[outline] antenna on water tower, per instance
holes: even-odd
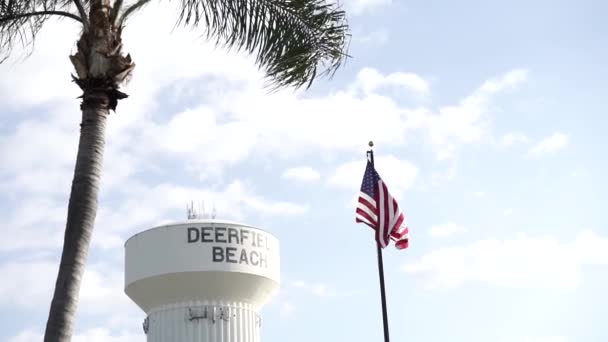
[[[187,219],[189,220],[200,219],[206,219],[208,218],[215,219],[217,215],[217,211],[215,205],[216,204],[213,204],[213,208],[211,214],[209,215],[206,213],[205,208],[204,201],[201,201],[201,202],[198,209],[199,210],[195,209],[194,203],[192,200],[191,202],[187,207]]]

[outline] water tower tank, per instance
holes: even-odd
[[[277,239],[266,231],[247,225],[217,219],[194,219],[155,227],[132,236],[125,244],[125,292],[147,315],[143,325],[148,342],[260,342],[260,328],[261,324],[260,309],[278,289],[280,281],[279,243]]]

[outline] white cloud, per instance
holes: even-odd
[[[108,121],[108,146],[138,146],[131,141],[139,136],[133,133],[141,130],[161,98],[166,99],[165,90],[162,97],[157,93],[180,80],[179,85],[189,80],[219,74],[224,80],[245,79],[257,80],[260,75],[250,57],[216,48],[192,32],[179,28],[172,30],[174,17],[163,15],[172,5],[161,5],[146,6],[145,15],[137,16],[129,24],[123,35],[125,50],[133,56],[136,66],[133,79],[124,89],[131,97],[120,102],[117,115],[111,115]],[[47,159],[73,161],[77,139],[79,112],[77,97],[80,91],[70,78],[72,67],[67,56],[78,38],[78,28],[65,22],[48,24],[40,33],[34,54],[21,63],[3,63],[0,67],[0,107],[26,113],[33,108],[40,113],[38,106],[51,107],[43,113],[58,112],[50,122],[37,123],[45,116],[37,116],[33,124],[23,125],[24,137],[15,134],[15,143],[22,143],[16,151],[29,160],[40,160],[43,165]],[[45,158],[32,158],[26,149],[29,145],[35,154],[46,155],[47,151],[53,152]],[[189,53],[176,58],[172,52],[188,49]],[[207,153],[217,151],[217,147],[209,143],[206,147]],[[37,178],[35,174],[25,173],[24,180]],[[28,129],[37,126],[47,128],[49,132]],[[35,149],[39,141],[49,144],[41,149]],[[140,37],[153,35],[155,44]],[[66,172],[54,172],[49,175],[55,174],[69,174]],[[58,152],[55,146],[63,146],[62,150]],[[157,44],[163,44],[164,48],[159,50]],[[60,127],[61,135],[55,134]],[[64,126],[56,127],[60,122]]]
[[[279,310],[279,316],[283,318],[288,318],[292,317],[295,311],[295,309],[294,305],[290,302],[283,302],[280,307]]]
[[[290,285],[298,289],[302,290],[319,297],[325,297],[334,296],[337,292],[326,284],[321,282],[308,282],[299,280],[297,281],[293,281]]]
[[[557,132],[545,138],[539,142],[529,150],[528,155],[534,157],[539,156],[545,154],[549,154],[554,153],[567,147],[569,143],[569,137],[562,133]]]
[[[506,134],[501,138],[500,143],[501,145],[506,147],[514,145],[520,143],[525,143],[529,141],[528,137],[527,136],[520,132],[512,132],[507,134]]]
[[[444,182],[448,182],[454,179],[456,175],[456,168],[452,166],[442,171],[433,171],[431,174],[431,185],[434,186],[438,186],[444,183]]]
[[[195,33],[177,27],[174,31],[172,17],[163,15],[174,5],[151,5],[147,6],[144,14],[130,21],[123,38],[125,51],[132,55],[137,65],[132,80],[124,90],[132,96],[120,103],[117,115],[110,116],[108,127],[108,151],[131,151],[111,164],[116,168],[118,181],[106,180],[107,184],[117,185],[135,170],[139,159],[147,159],[160,153],[167,158],[177,158],[195,172],[221,174],[222,167],[249,158],[254,151],[259,157],[265,153],[275,158],[288,156],[299,157],[302,151],[361,151],[362,142],[372,139],[382,146],[402,146],[415,129],[427,132],[441,159],[452,156],[459,145],[478,141],[486,129],[479,121],[490,97],[502,90],[516,85],[526,79],[525,70],[514,70],[501,77],[487,81],[469,97],[454,106],[441,107],[437,113],[429,108],[405,108],[390,96],[379,94],[382,87],[390,87],[421,95],[429,94],[429,83],[417,74],[397,71],[383,74],[372,68],[362,68],[352,86],[321,96],[304,98],[301,92],[283,91],[270,95],[260,87],[261,72],[254,66],[253,57],[214,48]],[[67,148],[60,152],[51,145],[41,151],[51,151],[43,161],[57,158],[71,164],[76,152],[71,146],[76,144],[78,101],[74,98],[80,92],[70,80],[71,66],[66,56],[78,37],[78,28],[61,23],[50,25],[43,30],[36,51],[31,58],[8,69],[8,64],[0,65],[0,94],[13,94],[0,98],[1,108],[17,108],[24,112],[38,105],[52,105],[57,114],[56,122],[45,122],[53,138]],[[172,98],[176,95],[194,98],[193,102],[176,110],[169,120],[159,112],[160,101]],[[36,172],[19,170],[23,183],[32,187],[41,178]],[[50,167],[49,176],[65,182],[65,169]],[[360,8],[369,8],[387,2],[383,0],[351,2]],[[211,77],[218,78],[227,84],[216,88]],[[16,137],[15,143],[23,143],[37,137]],[[185,49],[189,52],[176,58],[174,53]],[[363,97],[352,89],[366,89]],[[212,95],[201,101],[198,94]],[[155,40],[140,39],[152,35]]]
[[[166,219],[175,219],[175,211],[185,211],[186,203],[191,200],[204,199],[215,205],[219,218],[241,220],[245,214],[252,214],[260,217],[302,215],[308,210],[306,205],[282,201],[273,201],[256,194],[252,185],[240,180],[234,180],[223,187],[204,187],[193,185],[187,186],[171,183],[162,183],[153,186],[141,183],[131,178],[123,189],[113,194],[122,196],[119,205],[110,205],[102,201],[98,210],[95,234],[92,243],[95,247],[110,248],[122,248],[122,244],[127,235],[138,229],[155,224]],[[10,235],[11,239],[0,240],[0,251],[15,251],[33,248],[44,250],[60,247],[63,241],[66,214],[65,201],[38,197],[15,204],[16,209],[7,213],[7,218],[2,228],[5,233]],[[70,189],[66,185],[66,191]]]
[[[325,282],[319,281],[315,281],[293,280],[283,279],[281,287],[277,297],[276,296],[270,304],[278,313],[279,317],[286,319],[293,318],[302,302],[308,303],[312,300],[316,301],[337,300],[357,296],[364,295],[368,292],[360,290],[351,290],[339,289]]]
[[[39,33],[36,42],[34,53],[23,62],[24,51],[18,48],[14,50],[14,57],[0,65],[0,102],[4,111],[0,111],[0,116],[7,115],[13,110],[19,112],[46,103],[64,103],[69,102],[74,103],[74,108],[78,112],[76,97],[80,95],[81,91],[71,80],[70,75],[72,68],[70,61],[67,57],[78,38],[79,27],[70,21],[64,20],[60,22],[51,19]]]
[[[432,226],[429,231],[429,232],[432,237],[440,238],[447,237],[451,236],[455,234],[467,232],[467,229],[462,226],[456,224],[452,222],[448,222],[448,223]]]
[[[538,336],[534,337],[526,337],[516,338],[504,339],[499,342],[567,342],[568,340],[566,337],[562,336]]]
[[[522,342],[567,342],[567,338],[563,336],[547,336],[543,337],[527,337],[523,339],[522,338]]]
[[[133,80],[124,88],[131,96],[119,104],[119,111],[130,115],[122,115],[112,120],[134,122],[143,115],[144,111],[131,112],[130,104],[136,102],[141,105],[155,105],[154,92],[177,80],[191,79],[206,75],[220,74],[227,79],[247,77],[255,79],[261,75],[253,65],[253,57],[223,49],[217,49],[200,37],[200,33],[174,26],[176,17],[163,15],[176,9],[176,4],[150,4],[141,15],[135,16],[129,22],[123,34],[124,51],[132,56],[136,65]],[[61,22],[51,21],[41,30],[36,41],[36,48],[32,56],[24,61],[13,61],[0,65],[0,101],[4,108],[15,109],[21,111],[36,105],[60,101],[70,103],[78,113],[78,102],[75,98],[81,92],[70,78],[73,68],[67,56],[74,50],[81,29],[70,21],[62,20]],[[189,54],[183,54],[176,58],[174,51],[182,51],[186,46]],[[165,48],[157,49],[161,41]],[[151,41],[141,37],[155,37]],[[206,62],[200,63],[203,58]]]
[[[301,166],[299,167],[295,167],[285,170],[283,174],[283,178],[288,179],[305,182],[309,182],[319,180],[320,176],[319,172],[311,167],[305,166]]]
[[[126,329],[137,328],[145,315],[124,293],[122,257],[117,263],[95,263],[89,262],[85,270],[79,294],[78,313],[79,320],[96,319],[96,326],[107,328],[113,331]],[[42,303],[50,303],[55,283],[58,266],[58,262],[45,259],[21,259],[0,263],[0,273],[10,281],[0,283],[0,305],[27,312],[39,311]],[[33,336],[27,332],[14,338],[26,340]],[[100,321],[98,317],[113,317],[107,321]],[[88,331],[87,335],[93,332]],[[120,339],[116,341],[124,341]]]
[[[510,71],[501,77],[492,79],[485,82],[483,84],[478,90],[477,92],[477,96],[493,94],[503,90],[504,89],[512,88],[518,85],[527,80],[527,70],[523,69],[515,69]]]
[[[483,198],[486,197],[486,193],[483,191],[477,191],[473,193],[474,196],[479,198]]]
[[[373,93],[380,88],[385,86],[398,87],[402,87],[409,91],[419,95],[425,95],[429,92],[430,88],[429,84],[423,78],[418,75],[413,73],[395,72],[387,75],[383,75],[373,68],[364,68],[359,71],[355,84],[353,86],[354,89],[362,89],[367,94]]]
[[[396,72],[384,74],[370,68],[363,68],[353,86],[318,96],[301,96],[302,92],[282,91],[269,95],[260,87],[259,76],[250,58],[215,50],[207,43],[195,39],[196,33],[178,29],[172,32],[170,19],[157,14],[167,12],[167,7],[150,5],[143,16],[136,17],[124,33],[125,50],[131,53],[137,65],[133,79],[126,90],[131,96],[119,105],[118,112],[109,116],[106,151],[102,181],[102,199],[120,197],[120,206],[101,200],[93,247],[120,248],[121,242],[132,230],[172,218],[189,200],[206,199],[215,202],[220,216],[239,219],[248,213],[259,215],[301,215],[308,210],[306,204],[275,201],[262,197],[252,185],[238,179],[222,179],[220,188],[206,183],[185,185],[181,180],[170,179],[163,183],[147,180],[151,174],[170,178],[173,168],[179,168],[189,175],[222,177],[225,169],[255,155],[258,159],[300,158],[306,153],[340,154],[361,151],[370,138],[379,146],[403,146],[416,131],[429,135],[438,155],[475,139],[468,138],[467,132],[482,132],[475,115],[482,113],[489,96],[524,79],[521,72],[514,71],[488,82],[452,109],[445,107],[436,112],[428,108],[405,108],[390,96],[378,94],[378,88],[389,86],[419,94],[429,92],[428,82],[413,73]],[[66,56],[77,37],[78,30],[72,26],[50,25],[42,33],[34,55],[14,68],[9,64],[0,65],[0,95],[0,107],[26,113],[35,109],[37,116],[35,120],[23,113],[9,133],[0,138],[0,190],[11,208],[4,208],[5,220],[1,227],[13,239],[0,241],[0,251],[14,251],[34,248],[43,252],[58,248],[62,243],[67,201],[76,153],[79,117],[78,102],[75,97],[80,91],[69,80],[71,66]],[[377,158],[378,170],[396,197],[411,187],[419,171],[412,163],[389,156]],[[330,179],[330,183],[357,191],[364,169],[364,158],[357,162],[341,165]],[[194,98],[193,102],[173,110],[159,107],[159,99],[171,98],[176,93]],[[214,88],[203,82],[212,76],[229,83],[227,87]],[[189,53],[176,59],[173,51],[182,51],[186,46]],[[369,91],[362,95],[352,89],[365,85]],[[208,100],[196,98],[199,93],[214,94]],[[154,42],[138,38],[143,36],[155,36]],[[199,85],[195,87],[182,86],[185,82]],[[52,44],[43,37],[56,37]]]
[[[388,6],[392,3],[392,0],[345,0],[345,6],[348,14],[355,15],[360,15],[375,9]]]
[[[427,134],[440,159],[452,157],[459,145],[477,142],[488,134],[485,123],[491,97],[503,90],[514,87],[525,79],[525,72],[520,70],[511,71],[500,77],[486,82],[472,94],[455,105],[441,107],[437,112],[425,107],[408,108],[401,105],[390,95],[382,94],[381,88],[386,86],[403,88],[416,94],[428,93],[428,83],[418,75],[396,72],[384,75],[371,68],[363,68],[351,86],[319,97],[302,97],[299,92],[283,91],[273,94],[267,94],[259,88],[259,83],[244,80],[245,89],[236,93],[228,99],[213,99],[204,106],[192,107],[168,122],[151,122],[151,132],[143,139],[150,142],[141,146],[152,146],[152,153],[159,151],[166,153],[183,153],[193,160],[199,159],[208,162],[215,160],[223,161],[220,156],[235,156],[225,158],[230,162],[246,158],[252,153],[277,157],[302,157],[302,151],[318,150],[327,153],[346,151],[361,151],[366,141],[373,140],[380,146],[401,146],[417,131]],[[208,137],[201,131],[201,127],[210,127],[218,133]],[[218,145],[217,152],[205,149]],[[168,141],[161,141],[158,137],[169,137]]]
[[[137,315],[143,318],[146,315],[128,298],[124,292],[124,264],[120,261],[117,263],[91,263],[85,273],[81,286],[79,307],[86,308],[86,314],[100,314],[104,315],[112,313],[117,313]],[[53,285],[53,282],[48,283]]]
[[[326,297],[331,295],[334,294],[334,291],[330,291],[326,285],[324,284],[315,284],[311,286],[311,290],[314,295],[321,297]]]
[[[117,333],[112,332],[105,328],[94,328],[81,332],[77,332],[73,337],[72,341],[77,342],[142,342],[146,341],[146,336],[143,332],[137,333],[122,331]],[[9,342],[38,342],[43,340],[43,335],[32,331],[24,331],[10,339]]]
[[[248,157],[251,149],[257,142],[259,136],[257,132],[249,128],[246,122],[238,121],[219,123],[221,119],[217,111],[204,105],[172,115],[168,122],[149,122],[143,126],[142,139],[146,142],[139,153],[152,156],[160,154],[173,158],[178,157],[187,163],[191,163],[203,166],[216,165],[215,169],[219,172],[223,165],[235,163]]]
[[[501,77],[491,79],[485,82],[471,95],[462,100],[459,104],[440,108],[438,115],[428,115],[426,125],[429,129],[431,140],[437,151],[437,158],[441,160],[453,158],[458,145],[478,142],[488,134],[485,120],[488,120],[484,115],[487,111],[492,96],[504,90],[513,88],[526,80],[527,76],[527,71],[520,69],[516,69],[508,72]]]
[[[308,208],[302,205],[286,202],[271,202],[264,199],[258,196],[252,196],[243,199],[243,203],[248,207],[257,211],[261,214],[266,215],[277,215],[286,216],[297,215],[301,215],[307,212]]]
[[[361,98],[350,92],[340,91],[320,97],[302,98],[289,92],[282,92],[271,96],[265,95],[255,87],[251,91],[243,93],[233,99],[231,110],[235,119],[245,122],[247,127],[259,135],[257,151],[273,155],[299,157],[304,153],[315,150],[327,152],[352,151],[361,151],[367,141],[372,139],[380,145],[394,146],[404,143],[404,119],[402,111],[398,104],[391,98],[374,94]]]
[[[12,135],[0,137],[0,156],[4,163],[4,167],[0,169],[0,189],[13,193],[17,191],[34,193],[61,194],[69,185],[71,180],[70,168],[73,172],[73,162],[78,141],[75,132],[71,129],[65,127],[56,120],[41,120],[25,120],[18,125]],[[60,188],[61,183],[65,186]]]
[[[391,155],[387,155],[375,158],[375,168],[386,183],[392,195],[398,199],[402,196],[403,192],[409,189],[414,183],[419,171],[417,167],[409,161],[400,159]],[[345,163],[337,167],[336,171],[329,179],[330,184],[352,190],[354,194],[360,188],[363,175],[365,170],[366,161],[365,157],[360,160]]]
[[[308,210],[306,206],[289,202],[268,200],[254,193],[251,185],[236,179],[222,189],[203,189],[193,186],[187,187],[169,183],[161,184],[151,187],[143,185],[131,187],[118,207],[102,207],[99,212],[97,235],[93,242],[107,248],[121,248],[126,234],[131,234],[137,229],[142,229],[166,220],[175,219],[174,212],[184,210],[188,200],[197,199],[205,199],[209,209],[211,205],[215,206],[218,218],[241,221],[246,214],[252,214],[262,216],[281,216],[302,215]]]
[[[11,281],[7,281],[0,283],[0,305],[10,307],[16,307],[32,309],[37,308],[42,303],[49,303],[50,298],[52,291],[51,287],[54,282],[56,275],[58,265],[49,261],[11,261],[0,265],[0,272],[5,279],[11,279]]]
[[[305,282],[301,280],[298,280],[293,282],[293,286],[295,286],[297,288],[303,288],[307,286]]]
[[[143,342],[146,341],[146,336],[143,331],[143,330],[139,333],[121,332],[117,334],[114,334],[107,330],[103,328],[96,328],[88,330],[83,333],[75,335],[73,341],[76,342],[106,342],[104,341],[113,342],[134,342],[139,341]]]
[[[389,31],[383,28],[371,31],[367,30],[363,30],[359,32],[354,34],[353,41],[359,42],[363,45],[381,45],[385,44],[388,40],[390,35]]]
[[[157,44],[146,44],[140,40],[131,41],[133,55],[137,63],[134,78],[126,90],[132,95],[120,104],[117,114],[109,117],[106,170],[103,188],[118,186],[137,170],[153,167],[147,160],[161,158],[181,163],[189,172],[199,173],[202,178],[221,175],[224,168],[250,158],[254,152],[258,158],[302,158],[302,151],[331,153],[347,151],[361,151],[365,141],[372,139],[380,146],[401,146],[418,130],[428,135],[440,158],[451,157],[458,146],[478,141],[485,131],[479,120],[491,95],[514,83],[511,72],[496,81],[488,82],[456,106],[441,107],[437,114],[425,107],[405,108],[390,96],[377,93],[385,86],[401,88],[417,94],[429,93],[429,84],[419,76],[411,73],[394,72],[384,75],[371,68],[363,68],[352,86],[318,97],[303,97],[301,92],[282,91],[269,95],[260,87],[259,76],[250,59],[205,50],[191,43],[192,37],[179,30],[171,36],[167,32],[156,38],[176,48],[171,51],[179,51],[178,44],[195,48],[187,56],[201,55],[178,60],[155,54]],[[63,93],[56,96],[71,100],[51,111],[53,115],[41,123],[36,121],[22,123],[3,145],[13,179],[0,180],[0,185],[11,182],[13,188],[36,190],[46,186],[49,191],[63,191],[64,187],[53,187],[48,184],[68,181],[77,142],[77,102]],[[177,109],[169,118],[156,110],[159,98],[167,99],[166,93],[179,88],[185,83],[199,84],[177,93],[191,93],[194,103]],[[229,82],[218,89],[202,86],[211,74]],[[19,75],[30,83],[38,83],[38,74],[32,72]],[[144,29],[137,22],[133,22],[125,34]],[[44,165],[49,182],[44,182],[38,165]],[[29,69],[36,69],[36,59],[23,64]],[[203,100],[197,98],[198,93],[217,94]],[[164,25],[152,25],[155,33]],[[49,131],[35,135],[36,128]],[[25,146],[32,146],[33,152],[24,151]],[[138,63],[136,55],[147,56]],[[364,89],[364,95],[358,94],[357,89]],[[46,145],[49,134],[53,143]],[[49,52],[43,49],[42,56]]]
[[[530,237],[521,233],[514,239],[504,240],[490,239],[477,241],[464,246],[443,248],[427,253],[417,260],[404,265],[403,270],[419,277],[431,288],[452,288],[471,282],[480,282],[499,287],[532,288],[575,288],[581,281],[582,266],[590,264],[608,264],[608,238],[598,236],[591,231],[583,231],[573,239],[563,243],[552,237]]]
[[[356,290],[339,290],[328,284],[321,282],[312,282],[297,280],[298,281],[293,281],[286,284],[287,285],[304,292],[321,298],[334,298],[338,297],[342,298],[360,295],[365,293],[364,291]]]
[[[43,335],[30,331],[24,331],[9,339],[9,342],[37,342],[43,340]]]

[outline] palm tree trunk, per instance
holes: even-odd
[[[100,180],[102,171],[105,137],[106,121],[109,114],[109,96],[104,92],[85,93],[81,107],[82,113],[81,131],[79,145],[69,201],[66,227],[62,255],[44,338],[44,342],[69,342],[72,336],[75,315],[77,307],[81,282],[85,267],[97,209]]]

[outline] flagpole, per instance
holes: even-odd
[[[379,277],[381,294],[382,311],[383,317],[384,339],[385,342],[389,342],[389,331],[387,313],[387,309],[385,289],[384,272],[383,264],[382,249],[379,241],[376,241],[377,252]],[[370,160],[371,165],[374,166],[373,141],[370,141],[369,144],[370,150],[366,152]]]

